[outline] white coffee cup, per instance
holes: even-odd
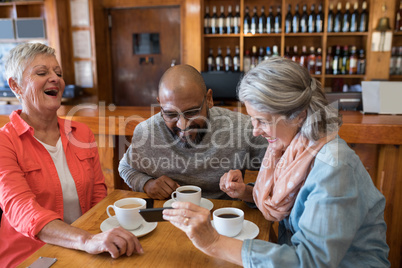
[[[142,217],[139,213],[139,210],[146,208],[146,200],[139,198],[126,198],[116,201],[113,205],[109,205],[106,210],[107,214],[111,218],[112,216],[109,211],[111,207],[115,211],[116,217],[119,223],[124,229],[131,230],[138,228],[144,221]]]
[[[195,204],[199,206],[201,201],[201,188],[196,186],[188,185],[186,186],[182,186],[177,188],[171,195],[172,199],[175,201],[190,202]]]
[[[244,212],[240,209],[231,207],[222,208],[218,209],[213,212],[213,223],[215,228],[219,234],[224,235],[229,237],[233,237],[239,234],[243,227],[244,216]]]

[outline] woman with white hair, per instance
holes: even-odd
[[[277,57],[262,63],[247,73],[240,83],[238,94],[253,122],[253,134],[267,139],[269,143],[259,174],[254,185],[245,185],[240,171],[234,169],[222,176],[219,188],[233,198],[238,198],[255,204],[268,221],[279,221],[278,244],[257,240],[248,240],[242,241],[219,235],[211,225],[209,211],[190,203],[175,202],[171,205],[176,209],[164,210],[164,217],[186,233],[195,246],[207,254],[247,267],[389,267],[388,254],[389,249],[386,243],[386,225],[384,219],[385,198],[375,187],[368,173],[358,157],[337,134],[341,121],[337,110],[329,105],[322,91],[321,84],[309,75],[307,69],[292,61]]]
[[[86,125],[77,122],[61,119],[57,115],[65,85],[62,75],[62,70],[55,57],[54,49],[40,43],[30,44],[26,43],[18,46],[11,50],[5,62],[7,79],[10,87],[21,102],[22,109],[11,113],[10,122],[0,129],[0,206],[3,211],[0,227],[0,262],[2,267],[15,267],[42,246],[47,243],[85,251],[93,254],[108,252],[115,258],[123,254],[130,255],[135,252],[143,252],[138,239],[131,233],[120,227],[101,234],[93,234],[69,225],[106,196],[106,188],[100,164],[99,157],[94,135]]]

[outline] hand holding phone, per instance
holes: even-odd
[[[174,209],[171,207],[162,207],[164,208],[159,208],[141,209],[139,211],[140,215],[143,217],[145,221],[150,222],[154,222],[167,221],[163,219],[163,213],[162,213],[164,209]]]

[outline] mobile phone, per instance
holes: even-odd
[[[44,257],[41,256],[34,262],[27,268],[47,268],[53,265],[57,260],[56,258],[52,258]]]
[[[144,218],[145,221],[150,222],[155,222],[166,221],[163,219],[163,215],[162,211],[165,209],[174,209],[171,207],[163,207],[161,208],[140,209],[139,211],[140,215]]]

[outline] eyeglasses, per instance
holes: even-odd
[[[203,107],[206,97],[205,95],[202,102],[200,108],[193,109],[182,112],[169,112],[171,111],[165,112],[161,106],[161,108],[162,114],[161,112],[163,119],[167,122],[174,122],[179,120],[181,114],[185,119],[190,120],[192,120],[198,117]]]

